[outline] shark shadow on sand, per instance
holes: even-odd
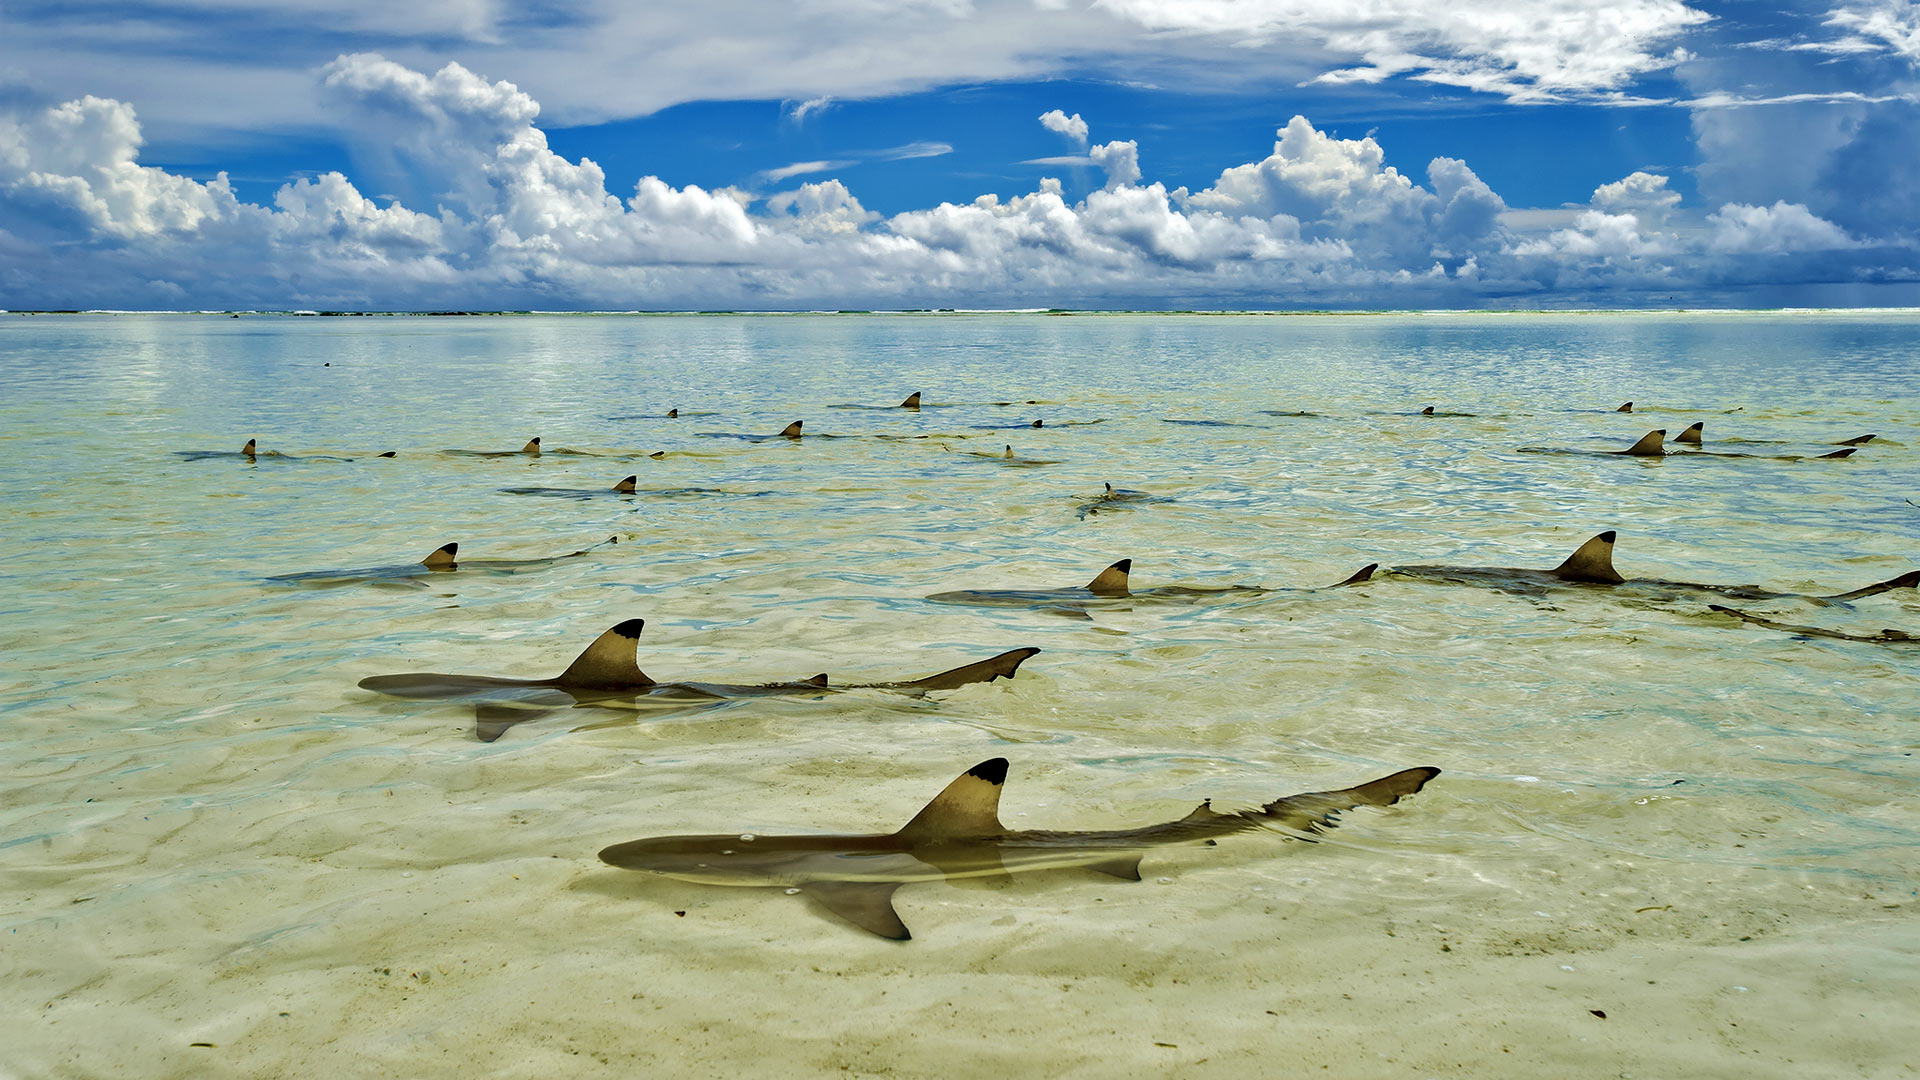
[[[1022,662],[1041,651],[1036,648],[1020,648],[919,679],[830,685],[826,673],[804,679],[762,684],[738,684],[703,682],[656,682],[637,666],[636,648],[645,620],[632,618],[605,631],[560,674],[547,678],[523,679],[463,674],[415,673],[375,676],[360,680],[359,687],[396,697],[429,700],[470,700],[476,703],[476,737],[489,743],[517,724],[538,718],[555,709],[577,707],[636,709],[652,706],[684,707],[740,698],[787,695],[816,695],[851,689],[883,689],[916,695],[1014,676]]]
[[[1723,606],[1709,604],[1709,610],[1733,617],[1745,623],[1802,637],[1815,637],[1854,642],[1886,644],[1920,645],[1920,636],[1896,629],[1883,629],[1873,634],[1855,634],[1807,625],[1788,624]]]
[[[703,884],[782,888],[807,897],[855,926],[882,937],[904,941],[912,937],[891,903],[896,889],[911,883],[973,879],[1003,880],[1020,871],[1081,867],[1127,881],[1139,881],[1139,861],[1152,847],[1213,842],[1220,836],[1265,829],[1305,838],[1336,827],[1336,815],[1359,806],[1387,807],[1417,792],[1441,770],[1430,767],[1413,768],[1343,790],[1295,794],[1252,809],[1220,813],[1206,801],[1182,819],[1138,828],[1082,831],[1007,830],[998,818],[998,806],[1009,763],[1003,757],[981,762],[952,782],[901,829],[888,834],[787,836],[742,834],[652,837],[609,846],[598,854],[609,865]]]
[[[974,606],[1022,608],[1080,619],[1091,618],[1090,609],[1128,610],[1132,601],[1196,602],[1225,597],[1241,597],[1282,592],[1319,592],[1317,587],[1273,588],[1246,585],[1204,586],[1167,585],[1133,590],[1130,585],[1131,558],[1112,563],[1084,586],[1033,590],[967,590],[938,593],[925,597],[929,602]],[[1323,588],[1336,588],[1368,582],[1378,564],[1370,564],[1345,580]]]
[[[619,543],[616,535],[587,548],[556,556],[539,558],[461,560],[457,558],[458,543],[449,543],[435,550],[416,563],[345,569],[312,571],[269,577],[268,581],[306,587],[330,587],[360,583],[397,582],[456,572],[498,574],[511,574],[543,569],[563,560],[584,556],[600,548]]]

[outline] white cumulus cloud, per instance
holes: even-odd
[[[1084,145],[1088,139],[1089,127],[1078,113],[1068,116],[1061,110],[1056,108],[1041,115],[1038,119],[1047,129],[1063,135],[1076,143]]]

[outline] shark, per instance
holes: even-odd
[[[731,438],[755,442],[783,439],[797,441],[803,438],[803,420],[796,420],[788,425],[779,432],[771,435],[759,434],[748,434],[721,432],[699,432],[700,437]],[[834,436],[819,436],[829,438]]]
[[[1872,440],[1877,436],[1870,434],[1835,443],[1845,449],[1814,455],[1800,455],[1794,454],[1778,455],[1696,449],[1689,452],[1687,456],[1754,458],[1792,461],[1812,459],[1842,459],[1852,456],[1859,446]],[[1675,439],[1676,444],[1697,448],[1703,447],[1704,422],[1696,422],[1681,432]]]
[[[996,462],[1009,466],[1026,467],[1060,464],[1059,460],[1049,459],[1034,459],[1017,456],[1010,444],[1006,444],[1002,453],[992,453],[977,451],[958,451],[964,455]],[[951,451],[951,447],[943,447]]]
[[[507,574],[546,568],[562,560],[586,555],[600,547],[618,544],[616,536],[583,549],[556,556],[540,558],[462,560],[457,557],[459,545],[456,541],[439,547],[418,562],[348,569],[321,570],[273,576],[267,579],[279,583],[313,587],[329,587],[356,583],[400,581],[456,572]]]
[[[1848,641],[1887,644],[1920,644],[1920,636],[1896,629],[1885,629],[1869,634],[1855,634],[1807,625],[1788,624],[1720,605],[1709,604],[1710,611],[1730,616],[1746,623],[1799,636],[1817,637]]]
[[[1337,826],[1337,815],[1360,806],[1388,807],[1419,791],[1441,771],[1432,767],[1411,768],[1346,789],[1295,794],[1249,809],[1221,812],[1205,801],[1183,818],[1142,827],[1080,831],[1008,830],[997,817],[1000,799],[1010,765],[1006,758],[992,758],[966,770],[896,832],[875,834],[785,835],[732,834],[651,837],[607,846],[598,855],[608,865],[702,884],[778,888],[811,899],[854,926],[884,938],[906,942],[912,936],[893,905],[894,893],[905,884],[974,879],[1003,880],[1015,872],[1083,867],[1124,881],[1140,881],[1139,863],[1155,847],[1216,842],[1218,837],[1265,829],[1306,839]]]
[[[1134,600],[1188,602],[1226,596],[1244,596],[1264,593],[1318,591],[1311,587],[1280,589],[1246,585],[1206,586],[1169,585],[1134,589],[1130,586],[1131,557],[1111,564],[1083,586],[1050,589],[960,590],[933,594],[925,598],[934,603],[998,607],[1021,607],[1077,618],[1090,618],[1089,610],[1096,607],[1125,607],[1121,602]],[[1368,582],[1379,564],[1371,564],[1328,589]]]
[[[531,439],[520,449],[516,451],[487,451],[460,449],[447,449],[444,453],[463,456],[492,457],[537,456],[542,454],[541,438],[537,436]]]
[[[1089,515],[1112,509],[1131,509],[1140,505],[1170,503],[1176,501],[1172,497],[1152,495],[1146,492],[1128,489],[1117,489],[1108,481],[1104,486],[1104,492],[1081,504],[1077,515],[1083,520]]]
[[[855,689],[882,689],[917,695],[1013,677],[1023,662],[1041,651],[1034,647],[1018,648],[918,679],[840,684],[831,684],[825,673],[802,679],[760,684],[701,682],[657,682],[638,668],[636,651],[645,620],[628,619],[601,633],[562,673],[541,679],[426,672],[374,676],[359,680],[358,687],[395,697],[431,700],[471,700],[481,706],[476,715],[476,736],[490,743],[515,724],[535,719],[549,709],[582,706],[619,708],[706,703],[732,699],[787,695],[813,695]]]
[[[632,474],[620,481],[610,488],[581,489],[573,488],[531,487],[498,489],[501,493],[517,495],[580,499],[587,499],[610,496],[636,495],[638,474]]]
[[[867,409],[889,411],[905,410],[912,411],[919,411],[922,407],[922,392],[916,391],[909,395],[897,405],[891,406],[882,406],[859,404],[844,404],[829,406],[834,408],[855,409]]]
[[[1920,570],[1910,571],[1890,579],[1844,593],[1816,595],[1769,590],[1756,585],[1725,585],[1641,578],[1629,579],[1619,574],[1611,563],[1618,532],[1609,529],[1586,541],[1555,568],[1542,568],[1418,565],[1391,568],[1387,575],[1459,584],[1476,585],[1525,594],[1536,594],[1558,587],[1586,585],[1628,589],[1638,593],[1666,595],[1704,592],[1742,600],[1804,599],[1822,602],[1848,602],[1896,589],[1920,587]]]
[[[309,455],[297,456],[269,450],[259,450],[256,438],[249,438],[238,451],[226,451],[204,450],[176,451],[175,456],[192,461],[236,458],[252,464],[262,460],[279,461],[310,461],[347,462],[355,459],[328,455]],[[392,459],[398,455],[394,450],[372,455],[378,458]]]

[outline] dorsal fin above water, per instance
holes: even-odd
[[[802,434],[803,421],[796,420],[785,427],[779,434],[784,437],[791,438],[800,438]]]
[[[1701,445],[1702,441],[1704,422],[1695,422],[1679,434],[1674,440],[1678,443],[1696,445]]]
[[[1622,413],[1631,413],[1633,410],[1633,401],[1626,401],[1614,411]]]
[[[540,437],[535,437],[523,446],[521,453],[538,454],[541,452],[541,441]]]
[[[1128,594],[1131,558],[1117,561],[1096,575],[1084,588],[1098,595],[1124,595]]]
[[[895,835],[905,840],[927,842],[951,838],[996,836],[1006,831],[997,816],[998,804],[1009,766],[1006,758],[993,758],[978,764],[952,782]]]
[[[679,414],[677,407],[675,408],[671,408],[666,414],[666,418],[678,418]]]
[[[1608,530],[1588,540],[1551,572],[1562,580],[1609,584],[1619,584],[1624,580],[1614,569],[1611,559],[1617,534],[1614,530]]]
[[[1434,414],[1435,410],[1434,406],[1430,405],[1425,407],[1421,410],[1420,415],[1425,415],[1430,416]]]
[[[242,447],[241,452],[244,456],[251,457],[256,456],[256,439],[250,438]]]
[[[1817,455],[1821,459],[1834,459],[1850,457],[1858,450],[1854,447],[1849,447],[1844,449],[1825,454]]]
[[[1004,450],[1003,457],[1010,459],[1014,457],[1014,453],[1010,444],[1007,444]]]
[[[902,402],[899,407],[907,409],[919,409],[921,406],[921,392],[915,391],[909,395]]]
[[[386,451],[388,452],[383,452],[376,456],[380,458],[394,458],[398,455],[396,451]]]
[[[662,459],[665,455],[665,451],[655,451],[647,456],[651,459]]]
[[[1340,587],[1359,584],[1370,581],[1374,573],[1378,569],[1379,563],[1370,563],[1343,581],[1336,583],[1333,587]]]
[[[1866,434],[1864,435],[1840,441],[1834,444],[1842,446],[1859,446],[1871,441],[1877,437],[1873,434]]]
[[[616,484],[612,490],[617,493],[628,494],[635,493],[637,484],[637,474],[626,477]]]
[[[827,673],[819,673],[812,677],[802,681],[815,686],[826,687],[830,684]]]
[[[652,680],[637,667],[636,647],[645,622],[641,619],[631,619],[616,625],[603,633],[579,655],[563,673],[551,681],[561,686],[576,686],[600,689],[615,689],[652,685]]]
[[[1043,420],[1036,419],[1031,425],[1032,428],[1039,428],[1043,427]]]
[[[456,565],[458,542],[453,542],[440,547],[429,554],[421,561],[421,565],[429,567],[444,567]]]
[[[1631,446],[1620,453],[1631,456],[1664,456],[1665,452],[1663,445],[1666,433],[1664,429],[1655,429],[1642,437]]]

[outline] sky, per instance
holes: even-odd
[[[490,0],[10,0],[0,8],[0,309],[478,310],[1151,309],[1475,309],[1920,305],[1920,0],[1822,0],[1816,3],[1542,0],[834,0],[706,0],[699,4]]]

